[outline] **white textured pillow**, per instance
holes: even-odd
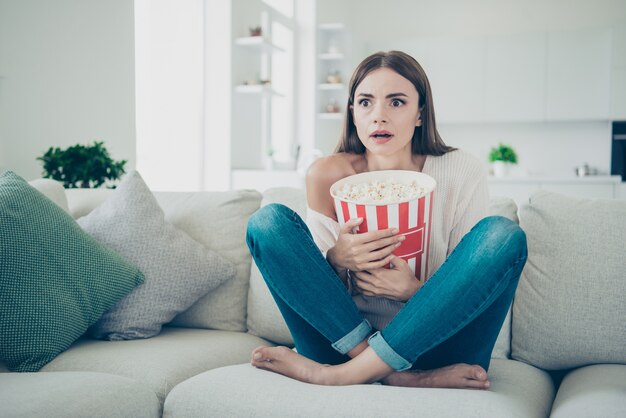
[[[232,264],[164,220],[164,215],[156,200],[138,173],[134,171],[127,175],[110,197],[88,215],[77,220],[81,227],[99,241],[115,250],[126,260],[138,266],[145,276],[145,281],[104,315],[90,330],[93,336],[112,340],[147,338],[158,334],[163,326],[205,294],[234,276],[234,268]]]
[[[528,257],[514,300],[512,327],[512,358],[549,370],[564,369],[598,363],[626,363],[626,302],[626,259],[624,249],[626,238],[626,201],[573,198],[546,191],[538,191],[531,196],[530,203],[520,208],[520,223],[527,235]]]

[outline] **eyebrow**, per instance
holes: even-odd
[[[398,93],[391,93],[385,96],[386,99],[397,97],[408,97],[407,95],[401,92],[396,92]],[[371,94],[367,93],[361,93],[357,97],[373,98],[375,97]]]

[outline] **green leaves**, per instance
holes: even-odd
[[[112,159],[102,142],[96,142],[91,146],[75,145],[63,150],[57,147],[50,147],[43,156],[36,158],[43,162],[43,177],[52,179],[62,182],[65,188],[96,188],[101,186],[109,180],[118,180],[125,172],[124,166],[128,161],[122,160],[117,162]]]
[[[500,161],[509,162],[515,164],[517,163],[517,156],[513,148],[507,145],[501,143],[496,147],[492,147],[490,151],[489,158],[489,162]]]

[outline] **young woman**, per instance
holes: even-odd
[[[490,384],[487,374],[492,350],[514,294],[527,254],[525,233],[513,222],[503,217],[486,217],[488,198],[486,174],[480,162],[462,151],[446,146],[437,132],[430,87],[423,69],[413,58],[401,51],[371,54],[358,66],[350,82],[344,132],[335,154],[316,161],[307,174],[307,224],[293,211],[280,204],[267,205],[255,213],[248,222],[247,241],[251,252],[292,334],[297,352],[285,347],[259,347],[252,352],[252,364],[305,382],[329,385],[344,385],[380,381],[390,385],[487,389]],[[329,187],[337,180],[357,173],[390,169],[421,171],[433,177],[436,183],[428,265],[431,277],[423,283],[416,279],[406,262],[391,253],[404,238],[394,229],[352,234],[363,219],[352,219],[339,228]],[[394,268],[383,268],[391,262]]]

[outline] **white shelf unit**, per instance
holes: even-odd
[[[249,37],[242,37],[234,39],[236,45],[251,47],[267,53],[284,52],[283,49],[273,44],[262,36],[253,36]]]
[[[275,54],[283,54],[285,50],[271,42],[272,36],[271,19],[267,10],[261,10],[260,14],[261,26],[263,35],[238,37],[233,39],[237,62],[242,63],[237,72],[237,76],[233,78],[233,107],[247,114],[245,128],[241,129],[238,138],[257,139],[254,143],[248,143],[244,159],[239,154],[239,159],[233,164],[234,168],[239,166],[261,168],[266,164],[265,156],[270,145],[272,136],[272,102],[274,97],[284,97],[281,93],[275,90],[271,79],[273,62]],[[234,145],[235,149],[240,149],[245,145],[241,142]]]
[[[322,112],[318,113],[318,119],[331,120],[343,120],[344,114],[341,112]]]
[[[335,146],[341,122],[344,117],[345,106],[348,96],[347,85],[350,75],[348,67],[349,38],[345,25],[341,23],[323,23],[317,25],[317,98],[316,103],[318,123],[316,127],[315,140],[315,148],[319,149],[326,155],[331,153]]]
[[[261,94],[271,96],[283,96],[283,95],[275,91],[271,86],[267,85],[262,85],[239,85],[235,86],[235,92],[245,94]]]

